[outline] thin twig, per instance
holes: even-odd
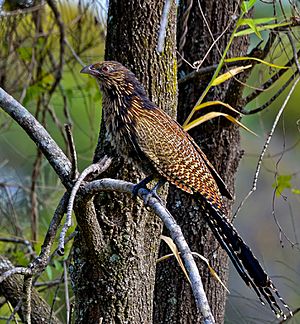
[[[257,183],[261,167],[262,162],[265,154],[273,135],[281,116],[285,109],[288,102],[289,102],[290,98],[296,87],[300,79],[299,75],[298,77],[293,84],[289,92],[286,97],[284,102],[277,114],[270,132],[264,145],[258,161],[255,173],[251,190],[250,190],[246,196],[239,205],[235,213],[234,212],[233,220],[234,220],[246,201],[247,201],[250,196],[256,191],[257,187]]]
[[[71,45],[67,39],[65,39],[65,42],[67,46],[70,50],[72,54],[79,64],[83,67],[87,64],[84,64],[84,63],[77,54],[74,49]]]
[[[300,64],[298,58],[298,53],[294,42],[290,32],[287,32],[287,35],[291,45],[293,52],[293,57],[298,71],[300,74]]]
[[[89,174],[94,173],[92,174],[97,173],[98,175],[103,172],[108,168],[112,161],[111,159],[106,156],[99,162],[91,165],[84,170],[78,178],[71,192],[68,205],[67,207],[66,220],[64,225],[61,231],[59,239],[58,252],[59,256],[64,254],[64,248],[65,236],[68,230],[71,226],[72,220],[72,212],[75,199],[77,192],[78,191],[80,186],[84,180]]]
[[[65,294],[66,312],[67,324],[69,324],[70,312],[70,302],[69,298],[68,281],[68,274],[67,269],[66,260],[63,261],[64,275],[64,284]]]
[[[15,316],[20,309],[22,305],[22,299],[20,299],[17,304],[11,312],[10,316],[9,317],[6,322],[6,324],[10,324],[12,320],[14,320],[16,324],[18,323],[18,322]]]
[[[4,280],[10,276],[14,274],[31,275],[41,272],[45,269],[48,264],[49,257],[51,250],[52,245],[54,241],[58,228],[66,208],[68,200],[68,193],[65,193],[60,202],[58,206],[50,223],[48,231],[45,237],[44,242],[42,246],[40,255],[32,262],[31,262],[27,268],[23,267],[11,267],[0,276],[0,284]]]
[[[60,32],[60,45],[59,60],[59,64],[57,69],[55,72],[55,80],[51,87],[52,88],[48,91],[49,97],[51,97],[59,83],[62,77],[62,74],[64,62],[65,42],[65,31],[64,24],[59,11],[57,8],[56,3],[52,0],[47,0],[47,2],[53,13]]]
[[[182,32],[179,39],[178,44],[178,52],[180,57],[178,58],[178,62],[177,64],[179,68],[182,64],[183,59],[184,61],[184,51],[183,51],[186,41],[186,36],[188,32],[188,22],[191,10],[193,6],[193,0],[188,0],[185,6],[185,10],[183,14],[182,15],[182,20],[181,25]]]
[[[36,257],[36,252],[35,252],[31,243],[31,242],[25,239],[19,238],[9,237],[0,237],[0,241],[3,242],[9,242],[18,244],[22,244],[25,245],[28,250],[28,253],[33,256]]]
[[[280,89],[276,91],[276,92],[267,102],[260,106],[252,110],[248,111],[244,109],[241,110],[241,113],[245,115],[252,115],[262,111],[270,106],[283,92],[290,84],[295,78],[298,73],[299,72],[294,72],[290,77],[283,85]],[[270,90],[269,88],[268,90]]]
[[[76,177],[78,171],[77,166],[77,157],[76,150],[73,138],[72,131],[72,125],[70,124],[65,124],[65,130],[68,142],[68,146],[69,148],[71,161],[72,167],[70,176],[73,181]]]
[[[277,72],[269,79],[256,90],[251,93],[246,97],[243,100],[243,105],[247,104],[256,98],[264,91],[266,91],[271,90],[271,86],[273,86],[276,81],[280,79],[280,77],[284,75],[285,73],[289,72],[289,69],[281,69]],[[258,113],[270,105],[286,88],[296,76],[296,72],[290,76],[290,77],[288,81],[280,88],[272,98],[268,100],[268,102],[263,105],[262,106],[251,111],[247,111],[243,110],[242,113],[246,115]],[[297,62],[296,58],[300,55],[300,49],[297,53],[297,49],[296,49],[293,41],[292,38],[290,40],[294,55],[293,58],[289,59],[285,66],[291,66],[295,60],[297,64]]]

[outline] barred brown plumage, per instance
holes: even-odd
[[[193,195],[197,199],[201,198],[205,200],[207,205],[206,212],[206,220],[216,238],[228,254],[238,272],[247,285],[254,289],[263,304],[262,295],[276,315],[285,317],[280,303],[291,313],[288,305],[284,302],[271,280],[240,235],[226,217],[222,196],[232,198],[226,186],[205,155],[189,134],[185,132],[179,124],[153,103],[148,98],[143,87],[132,72],[118,62],[110,61],[105,61],[87,66],[80,71],[95,77],[103,94],[103,116],[105,123],[108,137],[115,149],[127,160],[134,160],[145,173],[153,177],[165,179],[179,188]],[[152,177],[148,177],[142,184],[143,185],[150,181]]]

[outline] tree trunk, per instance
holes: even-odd
[[[189,12],[189,0],[180,1],[177,38],[179,52],[191,64],[204,58],[213,41],[199,9],[199,4],[215,39],[224,31],[228,24],[231,24],[228,30],[217,43],[219,49],[222,54],[234,27],[233,14],[239,5],[237,1],[212,1],[208,0],[194,1]],[[201,318],[196,310],[191,289],[176,261],[171,259],[158,264],[155,293],[154,323],[201,323]],[[192,251],[198,252],[208,259],[210,263],[220,276],[222,281],[226,284],[228,279],[228,258],[218,244],[205,223],[199,208],[190,195],[184,193],[171,186],[169,193],[167,207],[177,220],[181,227]],[[237,127],[222,118],[220,118],[193,129],[190,133],[201,147],[229,187],[230,192],[234,195],[234,180],[241,154],[239,131]],[[213,75],[209,74],[196,77],[184,83],[179,83],[178,114],[178,121],[182,124],[185,120]],[[216,323],[222,323],[224,319],[226,292],[220,284],[212,278],[206,265],[199,261],[198,264],[203,282]],[[240,84],[233,80],[217,87],[210,91],[204,101],[219,100],[229,103],[234,107],[238,108],[242,88]],[[246,53],[248,43],[245,39],[237,38],[231,48],[229,56],[238,56]],[[215,45],[201,67],[213,65],[219,63],[220,55]],[[193,71],[189,65],[183,61],[178,68],[178,79]],[[171,253],[163,243],[160,250],[160,255]],[[229,215],[233,201],[225,201]],[[203,113],[219,109],[214,106],[202,111]],[[187,26],[187,33],[185,37],[184,34]]]
[[[151,323],[153,310],[153,296],[156,262],[160,240],[161,224],[158,218],[144,208],[142,202],[127,195],[104,193],[94,198],[93,202],[83,202],[77,203],[76,212],[80,233],[75,242],[74,253],[74,263],[71,269],[71,277],[73,282],[76,301],[76,323],[98,323],[102,317],[102,323]],[[108,23],[108,32],[106,42],[106,59],[119,61],[132,70],[144,85],[151,99],[170,114],[175,115],[177,94],[175,43],[176,30],[175,1],[172,5],[168,20],[168,28],[165,49],[161,55],[156,52],[158,37],[158,31],[163,7],[165,0],[141,0],[129,1],[115,0],[109,2]],[[104,154],[114,156],[114,163],[105,176],[137,182],[145,176],[137,170],[135,165],[129,164],[116,155],[105,138],[105,127],[102,122],[99,140],[94,160],[98,161]]]

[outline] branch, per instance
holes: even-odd
[[[106,156],[103,159],[97,163],[91,165],[84,170],[78,178],[75,184],[72,189],[69,200],[67,208],[66,219],[65,223],[61,231],[59,239],[58,252],[59,255],[63,255],[64,253],[65,236],[68,230],[71,226],[72,220],[72,212],[75,199],[75,198],[80,186],[86,177],[91,174],[96,174],[98,175],[105,171],[110,165],[112,161],[111,159]]]
[[[251,189],[243,200],[242,200],[233,216],[233,220],[234,220],[246,201],[256,190],[257,188],[257,183],[263,159],[273,135],[277,125],[283,112],[286,107],[286,106],[289,101],[291,96],[295,89],[295,88],[300,80],[300,76],[298,76],[298,77],[293,84],[283,104],[277,114],[270,132],[264,145],[258,161],[253,181],[252,187]]]
[[[23,286],[23,278],[19,275],[15,275],[8,278],[0,284],[0,292],[15,309],[14,309],[13,313],[17,312],[23,321],[26,315],[22,306],[20,302],[22,299],[23,294],[22,290]],[[32,323],[48,323],[57,324],[61,323],[54,314],[50,318],[50,306],[40,297],[35,289],[32,289],[31,294],[31,319]],[[13,264],[9,260],[2,256],[0,256],[0,275],[4,272],[6,272],[14,268]]]
[[[49,92],[49,96],[51,96],[53,92],[54,92],[60,81],[62,77],[62,74],[64,62],[65,42],[65,31],[64,24],[62,20],[61,16],[56,6],[56,3],[52,0],[47,0],[47,2],[53,13],[60,32],[60,41],[59,64],[55,73],[55,80]]]
[[[69,188],[70,186],[71,163],[70,162],[64,153],[41,124],[24,107],[10,95],[0,88],[0,107],[16,121],[25,131],[29,136],[35,143],[45,156],[54,170],[57,174],[65,187]]]
[[[191,282],[191,285],[197,307],[204,317],[204,323],[208,324],[211,323],[215,323],[203,287],[201,278],[198,269],[188,245],[186,242],[181,230],[180,226],[178,226],[175,220],[168,210],[164,207],[158,199],[152,196],[149,198],[150,191],[143,188],[138,191],[139,197],[160,217],[168,230],[180,253],[183,260]],[[83,189],[82,193],[88,196],[92,196],[101,191],[116,191],[131,194],[135,184],[121,180],[109,179],[102,179],[100,180],[96,180],[86,184]]]

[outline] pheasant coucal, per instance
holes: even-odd
[[[116,151],[127,160],[133,160],[148,177],[137,185],[137,189],[144,186],[154,178],[166,180],[183,190],[193,195],[197,199],[204,199],[207,205],[206,220],[213,233],[220,244],[228,254],[239,274],[246,284],[254,289],[260,300],[263,304],[262,295],[277,316],[285,316],[280,304],[290,311],[288,306],[284,302],[271,280],[249,248],[225,215],[222,199],[222,195],[231,198],[226,186],[205,155],[189,134],[174,120],[162,110],[155,105],[147,96],[142,84],[138,81],[134,74],[121,64],[114,61],[105,61],[84,67],[80,72],[92,75],[97,81],[103,94],[103,116],[105,123],[108,137]]]

